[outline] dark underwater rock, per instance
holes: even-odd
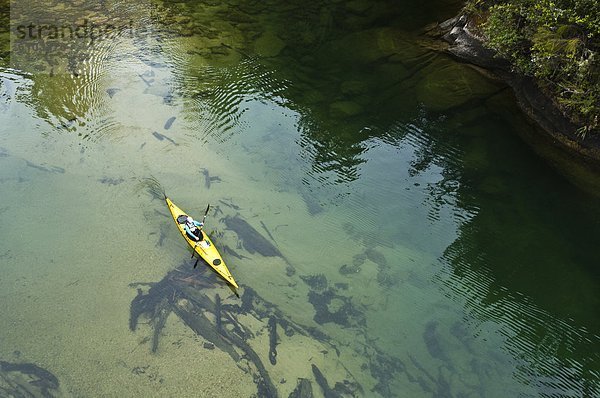
[[[40,397],[47,398],[51,398],[60,396],[58,389],[59,387],[59,381],[57,377],[47,370],[31,363],[13,363],[0,361],[0,396],[4,397],[35,398]]]
[[[165,325],[165,321],[169,313],[173,312],[191,329],[198,335],[228,354],[237,363],[244,357],[248,362],[259,392],[259,396],[276,397],[277,392],[262,361],[258,355],[246,341],[251,335],[237,322],[236,314],[241,312],[242,307],[222,304],[220,298],[217,294],[214,301],[195,286],[210,285],[207,277],[197,278],[198,272],[188,267],[176,269],[170,272],[160,282],[148,284],[132,284],[132,286],[151,286],[145,294],[142,289],[138,287],[138,294],[131,303],[130,314],[130,329],[135,330],[141,316],[147,316],[153,329],[153,334],[151,350],[155,352],[158,347],[160,334]],[[248,310],[253,310],[252,300],[255,293],[250,292],[250,300],[245,300]]]
[[[206,189],[210,189],[212,181],[213,182],[220,182],[222,181],[220,177],[216,176],[211,176],[208,169],[204,168],[201,168],[200,170],[204,177],[205,185]]]
[[[275,256],[284,258],[281,252],[267,239],[248,223],[238,216],[227,216],[222,220],[228,228],[234,231],[238,236],[246,250],[252,254],[258,253],[266,257],[271,257]]]
[[[160,141],[166,140],[176,146],[180,145],[177,143],[171,138],[155,131],[152,134],[154,137]]]
[[[205,342],[203,345],[204,348],[209,350],[213,350],[215,349],[215,345],[213,343],[209,342]]]
[[[276,365],[277,350],[276,349],[278,341],[277,336],[277,320],[274,316],[270,316],[268,324],[269,338],[269,359],[272,365]]]
[[[103,184],[111,186],[115,186],[120,184],[125,181],[124,180],[123,178],[115,178],[107,177],[103,177],[97,180]]]
[[[27,161],[26,160],[26,165],[29,167],[45,172],[50,173],[54,173],[63,174],[65,173],[65,169],[61,167],[49,165],[49,166],[40,165]]]
[[[423,333],[423,339],[426,345],[428,351],[432,357],[448,363],[449,361],[448,356],[442,347],[437,330],[438,324],[436,321],[431,321],[427,323],[427,324]]]
[[[429,109],[436,111],[443,111],[460,106],[475,98],[480,99],[488,97],[500,89],[479,73],[471,68],[461,64],[449,63],[444,66],[430,72],[419,81],[416,87],[417,99],[421,102]]]
[[[345,264],[341,266],[339,270],[340,274],[345,275],[349,275],[354,274],[360,272],[361,268],[360,266],[354,265],[349,265]]]
[[[255,42],[255,52],[261,56],[266,57],[274,57],[278,55],[285,48],[286,44],[283,40],[281,40],[274,32],[268,31],[262,34]]]
[[[320,202],[315,198],[314,194],[304,187],[303,187],[298,191],[302,197],[304,201],[308,211],[311,216],[314,216],[322,212],[323,208]]]
[[[317,274],[319,275],[315,275],[301,276],[300,277],[304,282],[314,290],[321,291],[325,290],[327,288],[328,284],[326,277],[322,274]]]
[[[347,380],[343,380],[342,382],[336,382],[333,390],[343,397],[351,397],[364,396],[364,392],[362,388],[358,383]]]
[[[110,98],[112,99],[115,94],[121,90],[118,88],[108,88],[106,91]]]
[[[387,260],[383,254],[372,248],[368,248],[365,252],[366,257],[371,261],[375,263],[380,267],[387,267],[388,263],[387,264]]]
[[[170,129],[172,125],[176,119],[176,117],[175,116],[171,116],[166,122],[164,126],[165,131],[166,130]]]
[[[221,245],[220,247],[222,251],[223,252],[236,258],[241,260],[243,259],[247,259],[248,257],[239,254],[234,250],[229,247],[230,246],[225,245]]]
[[[300,378],[299,377],[296,388],[293,391],[288,398],[313,398],[313,394],[312,385],[308,379]]]
[[[360,253],[358,254],[353,256],[353,265],[355,266],[359,266],[363,265],[367,257],[366,253]]]
[[[330,350],[341,356],[335,341],[319,327],[297,324],[273,303],[265,300],[252,288],[244,285],[241,300],[221,299],[220,295],[209,296],[219,278],[206,270],[202,275],[186,263],[167,274],[161,281],[154,283],[138,283],[130,285],[138,288],[138,294],[131,303],[130,329],[135,330],[141,316],[150,320],[149,325],[154,329],[151,338],[143,340],[152,342],[152,347],[159,347],[159,339],[164,333],[166,314],[172,312],[204,341],[199,344],[206,349],[219,349],[226,353],[237,363],[241,362],[255,380],[258,397],[277,397],[278,392],[263,362],[266,358],[261,358],[251,345],[254,334],[249,325],[245,325],[243,319],[250,317],[266,326],[269,332],[269,351],[275,353],[278,345],[286,343],[280,339],[298,334],[314,339],[324,345],[324,355]],[[358,354],[365,358],[363,371],[369,372],[376,382],[373,390],[383,396],[397,396],[393,386],[398,377],[406,377],[409,382],[417,384],[427,396],[437,391],[441,394],[449,393],[448,373],[433,376],[408,353],[415,366],[409,371],[402,360],[378,349],[373,340],[367,340]],[[331,287],[322,292],[311,291],[308,296],[316,311],[315,320],[319,323],[333,322],[345,327],[357,328],[357,337],[364,335],[366,322],[364,313],[354,308],[350,298],[339,295],[335,289]],[[318,368],[312,372],[326,397],[346,397],[367,396],[358,382],[348,373],[350,380],[337,380],[333,388]],[[424,338],[432,355],[445,358],[436,332],[437,323],[433,322],[426,327]],[[310,382],[300,380],[290,397],[310,397],[314,394]],[[279,327],[283,328],[284,333],[279,334]],[[270,352],[269,359],[276,357]]]
[[[399,49],[405,47],[404,41],[406,35],[397,28],[387,27],[375,28],[351,33],[339,39],[333,40],[324,44],[321,53],[325,54],[329,57],[335,57],[349,64],[357,64],[361,65],[373,63],[384,60],[389,57],[397,53]]]
[[[340,394],[330,388],[327,379],[316,365],[312,364],[311,366],[315,380],[320,387],[323,392],[324,398],[340,398]]]
[[[264,364],[267,349],[256,350],[250,345],[259,342],[253,338],[260,333],[261,327],[253,331],[251,326],[262,323],[269,331],[269,360],[277,359],[276,351],[280,344],[285,344],[286,338],[297,334],[314,339],[324,346],[323,354],[333,351],[340,356],[336,343],[319,327],[297,324],[273,303],[265,300],[252,288],[243,285],[240,301],[231,296],[222,298],[222,293],[213,293],[219,277],[207,270],[202,273],[192,268],[190,264],[185,264],[169,272],[161,281],[154,283],[137,283],[129,285],[138,288],[138,295],[132,300],[130,312],[130,329],[134,331],[141,318],[147,319],[153,330],[150,338],[143,340],[151,342],[151,349],[160,348],[160,339],[165,333],[165,320],[168,313],[173,313],[188,327],[203,340],[198,344],[205,349],[219,349],[227,354],[249,372],[255,381],[258,397],[275,397],[279,394]],[[344,326],[357,327],[360,335],[366,322],[364,314],[352,306],[351,299],[337,294],[335,289],[330,288],[320,293],[311,291],[309,298],[318,310],[317,320],[322,323],[333,322]],[[370,343],[367,351],[361,351],[361,355],[367,355],[372,366],[371,371],[384,392],[395,370],[391,365],[396,363],[396,359],[380,351]],[[333,389],[318,368],[313,373],[320,383],[326,397],[340,397],[365,396],[360,385],[356,382],[351,374],[346,374],[351,380],[336,380]],[[291,397],[310,397],[314,394],[310,382],[299,380]],[[263,359],[257,352],[266,352]],[[243,321],[250,318],[255,320],[248,323]],[[281,327],[285,333],[280,333]]]
[[[344,327],[360,326],[364,326],[366,321],[365,316],[362,312],[356,309],[353,305],[350,298],[336,294],[331,288],[321,293],[311,290],[308,295],[309,301],[313,306],[316,312],[313,319],[319,324],[323,324],[331,322],[338,324]]]

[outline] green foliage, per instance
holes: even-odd
[[[600,116],[600,7],[596,0],[467,0],[466,11],[478,20],[483,20],[480,27],[487,40],[487,44],[501,55],[511,61],[517,71],[537,78],[540,85],[553,94],[566,112],[577,122],[585,126],[579,131],[585,133],[597,131],[600,127],[598,120]]]

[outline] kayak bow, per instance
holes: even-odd
[[[223,260],[220,254],[206,233],[201,230],[202,240],[198,242],[194,241],[188,237],[184,227],[184,223],[180,223],[178,219],[183,216],[187,216],[187,214],[173,203],[168,197],[165,197],[166,202],[173,218],[180,232],[188,243],[199,256],[223,278],[234,287],[237,289],[238,286]]]

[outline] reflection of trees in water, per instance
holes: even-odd
[[[550,396],[562,395],[567,387],[579,396],[596,396],[600,389],[597,370],[600,365],[600,357],[595,349],[598,345],[598,312],[597,281],[591,274],[595,259],[591,259],[594,248],[587,242],[572,242],[563,232],[571,228],[562,219],[555,228],[541,220],[535,220],[523,215],[536,213],[534,209],[519,208],[518,200],[506,196],[507,202],[478,201],[478,214],[459,228],[459,236],[445,251],[443,258],[451,267],[444,284],[453,294],[466,300],[466,309],[477,322],[477,333],[485,333],[486,325],[490,321],[499,326],[499,332],[506,340],[505,347],[520,364],[515,377],[536,387],[541,394]]]
[[[392,27],[406,20],[407,7],[398,7],[397,3],[383,1],[362,4],[319,2],[289,2],[280,6],[240,2],[206,10],[193,7],[187,4],[164,5],[164,16],[172,30],[192,36],[189,47],[184,49],[188,56],[180,61],[188,64],[182,75],[176,78],[183,92],[194,97],[193,106],[209,116],[207,134],[223,141],[242,128],[239,123],[246,109],[243,103],[249,100],[267,100],[281,104],[299,113],[302,150],[314,156],[311,160],[315,177],[320,180],[319,173],[336,175],[331,180],[338,182],[352,181],[358,177],[358,166],[364,162],[364,142],[378,135],[385,135],[385,128],[367,129],[380,119],[397,119],[398,113],[416,109],[410,85],[402,83],[431,60],[431,53],[419,48],[405,32]],[[183,9],[195,17],[188,20],[175,17]]]
[[[26,103],[33,107],[39,118],[61,130],[72,131],[87,125],[99,116],[96,112],[100,108],[104,98],[101,88],[101,79],[106,73],[106,61],[112,54],[119,36],[130,30],[132,18],[130,12],[132,8],[123,9],[115,5],[109,7],[103,2],[74,4],[62,2],[39,3],[31,2],[15,2],[10,9],[10,26],[12,30],[9,66],[30,82]],[[93,127],[89,127],[88,134],[95,134]],[[86,133],[81,133],[82,137],[87,138]]]
[[[507,349],[522,363],[515,377],[532,382],[541,393],[550,395],[564,393],[564,385],[574,389],[582,396],[592,396],[598,393],[597,375],[600,359],[594,348],[598,343],[598,283],[594,275],[596,244],[592,238],[582,238],[581,231],[586,230],[590,236],[600,236],[598,225],[590,224],[589,217],[600,210],[591,198],[579,197],[579,206],[565,211],[564,203],[572,201],[572,188],[551,175],[535,158],[523,156],[506,157],[507,153],[515,153],[508,145],[501,145],[492,138],[487,145],[496,151],[486,151],[489,155],[484,166],[482,158],[471,153],[474,149],[469,139],[461,146],[467,149],[461,158],[461,164],[444,163],[446,179],[453,180],[452,189],[447,190],[448,181],[443,181],[434,188],[443,196],[452,193],[456,198],[456,204],[470,213],[470,218],[461,222],[456,239],[446,250],[442,258],[451,266],[445,284],[457,297],[466,298],[467,311],[481,324],[477,327],[480,334],[490,320],[500,326],[500,333],[505,336]],[[533,182],[539,187],[534,190],[526,189]]]
[[[279,6],[253,2],[238,2],[211,7],[181,3],[157,3],[146,11],[134,4],[120,17],[123,10],[110,10],[101,5],[69,9],[60,17],[72,21],[86,19],[93,23],[110,23],[118,26],[130,24],[130,14],[136,14],[136,34],[132,56],[142,61],[151,69],[164,68],[170,58],[177,63],[187,62],[182,56],[190,58],[197,56],[216,66],[201,68],[190,67],[180,79],[182,96],[193,95],[199,108],[210,115],[208,134],[225,140],[245,110],[243,103],[250,98],[266,99],[285,104],[301,114],[302,143],[314,142],[314,171],[336,174],[336,181],[350,181],[356,178],[364,149],[361,143],[383,129],[364,130],[383,109],[390,110],[399,104],[389,86],[400,82],[394,76],[403,76],[405,66],[415,62],[414,44],[409,44],[399,30],[373,27],[398,25],[407,20],[408,7],[400,7],[394,2],[381,1],[372,3],[341,2],[334,5],[328,2],[307,3],[298,1]],[[103,64],[110,55],[114,42],[98,41],[89,47],[83,42],[71,43],[76,46],[50,52],[36,61],[44,64],[41,75],[33,77],[32,103],[41,118],[62,129],[73,131],[92,122],[101,126],[87,126],[88,133],[97,137],[99,130],[113,121],[109,115],[96,115],[97,111],[107,99],[99,79],[106,71]],[[182,49],[168,45],[163,40],[192,38],[193,45]],[[58,20],[52,9],[33,12]],[[398,46],[399,40],[410,47],[409,54]],[[141,34],[139,24],[147,24],[145,34]],[[268,57],[259,61],[251,58],[255,55]],[[356,50],[358,54],[346,56]],[[388,62],[395,55],[396,61]]]
[[[352,127],[344,126],[327,126],[328,123],[319,124],[318,120],[313,119],[310,115],[305,116],[301,115],[298,125],[302,138],[298,141],[304,153],[311,154],[312,173],[319,180],[325,183],[329,174],[333,172],[335,176],[334,183],[344,183],[353,181],[359,178],[358,167],[366,160],[360,156],[366,151],[362,143],[365,137],[360,137]]]
[[[507,126],[503,123],[480,123],[482,118],[489,118],[492,112],[480,110],[467,117],[470,107],[463,107],[439,117],[424,114],[411,124],[400,124],[391,129],[387,141],[395,145],[410,144],[415,149],[409,173],[413,177],[426,175],[433,167],[442,175],[424,187],[432,220],[437,221],[444,210],[453,209],[458,225],[458,237],[445,250],[442,260],[448,264],[449,275],[438,275],[452,296],[466,303],[466,309],[478,323],[477,334],[485,334],[490,324],[498,325],[499,332],[506,341],[505,347],[518,362],[516,378],[532,384],[542,395],[559,395],[571,388],[582,396],[597,396],[600,358],[596,351],[600,326],[596,249],[600,226],[592,221],[600,211],[597,199],[583,195],[573,198],[573,187],[560,180],[516,138],[506,138]]]
[[[273,72],[265,69],[254,59],[248,58],[233,66],[226,68],[219,68],[208,66],[202,69],[199,76],[194,79],[196,83],[196,91],[193,95],[195,108],[201,110],[207,117],[205,135],[214,137],[220,140],[225,140],[236,132],[241,131],[240,121],[247,109],[243,103],[255,100],[262,101],[272,101],[276,103],[283,101],[280,96],[285,87],[286,82],[279,81],[273,76]]]

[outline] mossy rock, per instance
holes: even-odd
[[[345,5],[346,9],[351,12],[359,14],[362,14],[370,8],[371,8],[373,4],[371,1],[367,0],[351,0],[353,1],[346,2]]]
[[[488,151],[487,141],[482,138],[474,137],[468,145],[465,154],[463,158],[463,165],[465,169],[480,171],[486,170],[490,165],[490,157]]]
[[[452,114],[450,114],[445,124],[449,130],[454,130],[465,135],[483,135],[488,127],[481,127],[476,121],[491,117],[490,116],[490,112],[485,106],[479,106],[474,108],[466,110],[461,110]]]
[[[312,89],[308,87],[300,92],[300,97],[303,104],[313,105],[318,104],[325,101],[326,99],[325,95],[321,91]]]
[[[334,118],[339,118],[350,117],[355,116],[361,114],[364,110],[362,106],[354,102],[350,101],[340,101],[330,104],[330,115]]]
[[[513,94],[512,90],[505,90],[489,98],[485,101],[485,105],[487,109],[491,112],[498,114],[502,117],[508,120],[514,119],[513,115],[522,113]]]
[[[497,86],[471,68],[454,63],[448,63],[446,66],[438,65],[417,84],[416,91],[418,100],[425,105],[428,109],[436,111],[442,111],[459,106],[470,100],[484,97],[489,95],[498,90]]]
[[[223,12],[221,16],[224,20],[227,20],[233,23],[255,23],[256,19],[248,14],[244,12],[237,10],[233,7],[227,8],[226,12]]]
[[[479,185],[479,189],[480,191],[490,195],[499,195],[507,193],[508,189],[507,185],[503,179],[497,176],[486,176]]]
[[[321,54],[329,59],[336,58],[343,62],[350,63],[354,62],[360,65],[371,63],[398,53],[402,53],[403,49],[407,47],[403,32],[393,28],[379,28],[375,29],[370,29],[352,33],[340,39],[331,41],[324,44]]]
[[[217,29],[218,30],[223,33],[228,32],[233,32],[237,30],[231,23],[226,21],[220,20],[216,20],[210,23],[211,28]]]
[[[352,96],[366,93],[368,90],[368,86],[366,82],[362,81],[354,80],[346,81],[341,83],[340,87],[340,91],[345,95]]]
[[[225,47],[219,46],[209,48],[210,52],[205,55],[204,57],[207,63],[212,66],[217,67],[224,67],[232,65],[239,63],[242,57],[240,53]]]
[[[391,85],[395,84],[406,79],[410,76],[409,70],[403,65],[399,63],[385,63],[378,66],[374,71],[374,75],[379,82],[380,86],[387,87]]]
[[[265,32],[256,40],[254,48],[256,53],[264,57],[274,57],[280,54],[280,52],[284,49],[286,45],[284,41],[279,38],[274,32],[268,31]]]

